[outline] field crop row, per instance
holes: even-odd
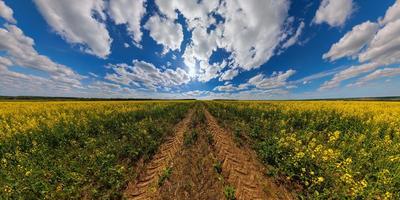
[[[165,137],[170,134],[174,125],[182,119],[190,107],[192,103],[178,102],[40,102],[19,102],[7,103],[3,102],[0,107],[0,197],[7,199],[113,199],[121,197],[121,190],[125,187],[127,182],[135,173],[132,168],[139,159],[151,157]]]
[[[239,143],[247,142],[251,144],[265,164],[272,166],[268,173],[272,175],[282,175],[293,183],[301,186],[302,190],[300,197],[318,199],[400,199],[400,103],[380,102],[330,102],[208,102],[207,106],[211,113],[218,118],[225,127],[231,130]]]

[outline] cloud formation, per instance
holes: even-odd
[[[400,38],[398,37],[400,34],[400,15],[396,12],[400,10],[400,6],[398,0],[392,6],[388,8],[385,15],[382,19],[378,19],[378,23],[367,21],[354,27],[351,31],[347,33],[341,38],[339,42],[335,43],[328,52],[323,55],[323,58],[333,61],[343,57],[351,56],[353,58],[358,58],[359,63],[361,64],[352,66],[334,75],[334,77],[330,80],[325,82],[319,89],[330,89],[339,86],[342,81],[359,76],[363,74],[377,69],[377,68],[399,63],[400,57]],[[378,70],[378,74],[383,73]]]
[[[108,73],[105,78],[106,79],[113,82],[129,86],[143,87],[149,90],[157,91],[159,89],[164,89],[184,84],[189,82],[190,78],[188,74],[183,69],[179,68],[175,70],[169,69],[162,71],[150,63],[143,61],[134,60],[132,65],[123,64],[109,65],[109,66],[114,72],[112,73]]]
[[[105,25],[102,21],[106,20],[106,15],[104,12],[105,6],[103,0],[71,1],[72,0],[34,0],[37,7],[44,18],[54,31],[71,44],[76,44],[81,45],[81,49],[87,53],[94,55],[101,58],[106,58],[110,53],[110,48],[112,40],[110,37]]]
[[[351,86],[361,86],[365,84],[370,81],[378,79],[385,77],[392,77],[400,75],[400,68],[382,68],[384,69],[379,69],[369,74],[364,77],[359,79],[356,83],[348,85]]]
[[[261,74],[259,74],[251,78],[248,82],[249,84],[254,86],[259,89],[272,89],[285,86],[288,84],[287,80],[293,75],[297,72],[296,71],[291,69],[290,69],[285,72],[273,72],[271,76],[269,77],[265,77],[265,75]]]
[[[323,0],[320,5],[313,20],[314,23],[319,24],[326,23],[333,27],[343,26],[348,18],[349,18],[353,10],[353,1],[351,0]]]
[[[170,50],[174,51],[175,50],[180,50],[180,47],[183,40],[183,33],[182,26],[179,24],[170,19],[165,19],[157,15],[154,15],[148,20],[144,26],[144,28],[148,29],[150,32],[150,36],[159,44],[163,45],[164,49],[163,54],[167,53]]]
[[[369,72],[378,68],[380,65],[376,63],[367,63],[365,64],[364,64],[353,66],[339,72],[340,73],[335,74],[331,80],[324,82],[324,84],[320,87],[320,91],[321,90],[331,89],[339,86],[341,82],[358,76],[361,74]]]
[[[13,16],[13,10],[5,4],[3,0],[0,0],[0,17],[2,17],[7,21],[10,23],[15,23],[13,24],[17,23],[17,22]]]
[[[132,38],[135,44],[139,46],[142,37],[141,26],[141,20],[144,15],[146,11],[145,4],[145,0],[111,0],[109,3],[109,7],[108,12],[113,21],[117,24],[126,24],[128,31]]]
[[[161,0],[157,0],[156,3],[159,8],[160,12],[168,18],[174,20],[178,19],[178,12],[184,16],[190,30],[192,30],[192,37],[184,53],[185,64],[192,70],[194,70],[199,74],[200,80],[208,80],[222,70],[210,64],[209,60],[211,56],[218,48],[223,49],[232,55],[225,61],[229,68],[240,68],[245,70],[249,70],[257,68],[266,62],[273,56],[276,49],[285,30],[283,25],[288,15],[289,1],[285,0],[271,1],[273,0],[252,0],[244,2],[238,1],[198,1],[194,0],[182,1],[175,0],[166,2]],[[199,62],[200,70],[196,69]],[[216,18],[222,18],[222,21]],[[299,35],[302,29],[299,29]]]
[[[34,48],[34,41],[32,38],[25,36],[21,29],[14,25],[6,24],[4,28],[0,28],[0,51],[5,51],[5,59],[9,60],[7,66],[19,66],[39,70],[46,73],[50,74],[52,78],[58,78],[65,82],[69,82],[75,84],[79,84],[79,80],[82,79],[82,76],[76,73],[70,68],[66,66],[56,63],[47,57],[39,54]]]
[[[324,59],[328,59],[332,61],[336,60],[340,58],[345,57],[356,56],[361,50],[364,47],[371,41],[379,28],[379,24],[367,21],[352,28],[352,30],[344,35],[337,43],[333,44],[329,52],[325,53],[323,56]]]

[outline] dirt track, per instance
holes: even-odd
[[[291,195],[283,188],[276,185],[273,181],[264,176],[265,168],[257,159],[253,152],[245,147],[240,148],[236,146],[231,134],[220,127],[214,117],[207,111],[205,113],[207,120],[207,126],[214,137],[216,142],[216,152],[217,156],[222,162],[222,171],[228,182],[236,188],[236,197],[238,200],[272,199],[292,199]]]
[[[124,193],[125,199],[225,199],[224,194],[224,188],[231,185],[235,190],[235,196],[237,200],[270,199],[293,199],[293,195],[284,188],[275,184],[274,179],[264,176],[265,169],[264,165],[259,162],[254,152],[246,146],[238,147],[230,133],[219,126],[216,120],[208,111],[199,108],[191,110],[188,114],[175,128],[175,135],[161,145],[158,152],[151,161],[144,166],[135,180],[130,183]],[[172,171],[166,180],[161,184],[159,182],[160,176],[168,168]],[[196,137],[189,146],[184,141],[189,133],[196,133]],[[215,163],[222,163],[222,173],[215,170]],[[199,116],[204,117],[199,121]]]
[[[224,186],[220,176],[215,170],[213,166],[218,161],[215,156],[214,153],[213,145],[209,138],[212,135],[208,135],[206,131],[205,123],[194,123],[191,132],[186,134],[196,134],[197,138],[193,140],[193,144],[185,145],[174,160],[174,166],[172,175],[160,189],[161,199],[166,200],[185,200],[200,199],[211,200],[224,199],[223,193],[222,191]]]
[[[167,140],[164,144],[161,145],[157,154],[153,158],[145,167],[134,182],[130,183],[124,193],[124,197],[127,199],[132,199],[136,200],[143,199],[154,199],[158,197],[158,193],[157,184],[159,177],[163,170],[170,166],[175,156],[181,148],[183,143],[183,136],[185,131],[187,131],[190,122],[193,115],[193,111],[190,111],[186,117],[182,121],[178,123],[175,129],[175,135]]]

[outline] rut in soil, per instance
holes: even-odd
[[[146,164],[139,174],[135,181],[129,183],[124,195],[125,199],[154,199],[159,196],[158,191],[158,187],[159,175],[164,171],[171,167],[170,166],[175,156],[181,148],[183,143],[183,135],[187,130],[192,118],[193,114],[193,110],[192,109],[182,121],[178,123],[175,129],[175,134],[164,143],[160,147],[157,154],[153,158],[150,162]]]
[[[230,133],[219,126],[215,118],[202,106],[196,105],[187,115],[175,128],[175,135],[170,138],[160,146],[158,153],[147,163],[139,170],[139,174],[134,181],[130,182],[123,196],[127,199],[207,199],[211,200],[216,199],[235,199],[239,200],[258,199],[294,199],[292,193],[288,192],[284,187],[277,184],[272,178],[265,176],[266,168],[257,158],[254,152],[246,146],[238,147]]]
[[[278,185],[270,178],[265,176],[266,169],[263,164],[259,162],[253,151],[245,146],[239,148],[234,141],[231,134],[219,126],[215,118],[207,111],[205,113],[207,120],[207,127],[215,139],[216,153],[222,164],[222,173],[228,183],[232,185],[235,190],[235,196],[237,200],[260,199],[293,199],[292,195],[283,187]]]

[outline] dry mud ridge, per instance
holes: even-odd
[[[175,156],[178,152],[182,146],[183,142],[183,136],[185,132],[188,128],[192,118],[193,114],[193,110],[191,110],[183,120],[176,125],[175,130],[175,135],[170,138],[164,143],[160,147],[157,154],[153,158],[145,167],[134,182],[128,184],[126,191],[124,193],[124,197],[127,199],[154,199],[158,197],[158,182],[159,176],[165,169],[169,167]]]
[[[207,126],[215,139],[216,153],[218,157],[222,162],[222,171],[228,182],[236,188],[236,199],[255,199],[293,199],[292,195],[283,187],[276,184],[269,178],[264,176],[265,168],[263,164],[259,163],[254,152],[250,149],[246,149],[246,147],[237,147],[232,137],[232,135],[220,127],[214,117],[206,110],[205,113],[207,120]]]
[[[252,150],[246,147],[238,147],[235,143],[230,133],[219,126],[216,120],[208,111],[197,108],[198,110],[192,109],[183,120],[176,125],[175,130],[175,134],[160,146],[158,153],[147,163],[140,169],[137,178],[129,183],[127,188],[124,193],[124,198],[137,200],[142,199],[175,199],[179,200],[200,199],[210,200],[225,199],[224,191],[227,186],[232,186],[235,190],[235,199],[240,200],[267,199],[294,199],[292,194],[283,187],[276,184],[273,179],[264,175],[265,169],[264,165],[260,163]],[[160,178],[164,175],[168,168],[168,177],[160,183]],[[217,172],[215,166],[218,162],[222,168],[222,172]],[[189,145],[186,140],[188,135],[193,136]],[[202,116],[203,120],[199,120]]]

